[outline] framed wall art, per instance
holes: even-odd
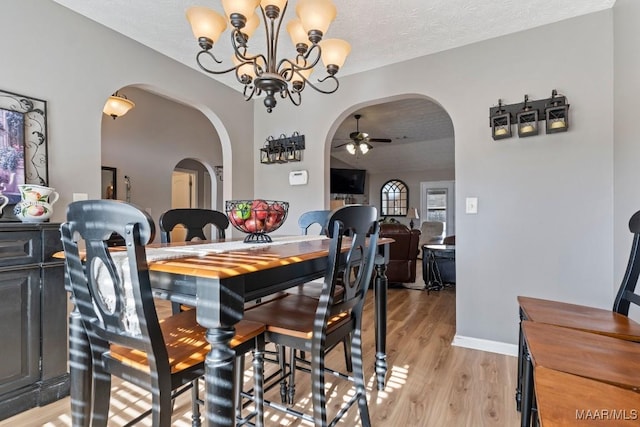
[[[20,201],[20,193],[17,185],[28,184],[48,185],[47,142],[46,109],[46,101],[0,90],[0,192],[9,198],[9,203],[14,204]]]

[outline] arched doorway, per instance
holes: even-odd
[[[175,168],[197,171],[197,197],[193,197],[195,206],[219,209],[222,205],[222,167],[217,165],[230,164],[231,153],[227,133],[219,119],[210,111],[197,109],[182,102],[157,94],[157,90],[139,86],[127,86],[119,90],[135,103],[135,107],[125,115],[114,119],[102,113],[102,166],[117,168],[118,199],[129,201],[146,210],[157,224],[161,214],[172,207],[172,175]],[[230,166],[224,171],[230,173]],[[158,120],[159,116],[167,120]]]
[[[355,106],[341,115],[341,121],[332,137],[329,152],[329,168],[344,168],[366,170],[366,181],[364,194],[349,195],[339,194],[329,194],[330,204],[342,198],[347,203],[362,203],[375,205],[381,213],[381,188],[387,181],[396,179],[406,183],[408,190],[407,212],[417,210],[420,218],[416,219],[403,215],[392,216],[394,220],[409,226],[411,220],[419,230],[423,221],[442,214],[447,224],[447,234],[455,233],[455,143],[453,123],[447,111],[436,101],[425,96],[407,94],[387,99],[375,100]],[[446,203],[435,206],[427,202],[429,198],[441,201],[441,196],[428,191],[429,188],[447,188]],[[421,274],[417,274],[415,283],[406,285],[417,289],[425,287]],[[367,150],[358,150],[358,143],[367,143]],[[356,149],[348,149],[348,143],[354,143]],[[422,263],[419,259],[418,270]]]

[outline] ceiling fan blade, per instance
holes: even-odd
[[[368,138],[367,141],[372,142],[388,143],[392,142],[392,140],[387,138]]]
[[[335,149],[348,145],[348,144],[352,142],[346,142],[348,143],[344,143],[333,147]]]

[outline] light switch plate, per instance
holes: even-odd
[[[476,197],[467,197],[466,200],[466,213],[469,214],[477,214],[478,212],[478,198]]]

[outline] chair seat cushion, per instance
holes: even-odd
[[[175,373],[204,363],[205,358],[210,349],[210,345],[205,338],[206,329],[199,325],[196,320],[196,310],[187,310],[161,320],[160,324],[168,355],[171,372]],[[111,345],[110,350],[111,357],[126,365],[142,370],[149,370],[148,362],[146,353],[118,345]],[[230,344],[234,348],[254,338],[265,331],[265,324],[243,319],[235,325],[236,333]]]
[[[314,298],[303,295],[295,294],[290,294],[285,297],[270,301],[260,305],[253,307],[245,312],[245,319],[266,324],[266,328],[267,332],[277,333],[310,340],[313,336],[314,321],[318,300]],[[351,320],[349,313],[344,312],[333,316],[328,322],[327,333]]]
[[[608,309],[603,309],[555,301],[519,296],[518,302],[527,320],[591,332],[627,340],[640,342],[640,324],[625,316]]]

